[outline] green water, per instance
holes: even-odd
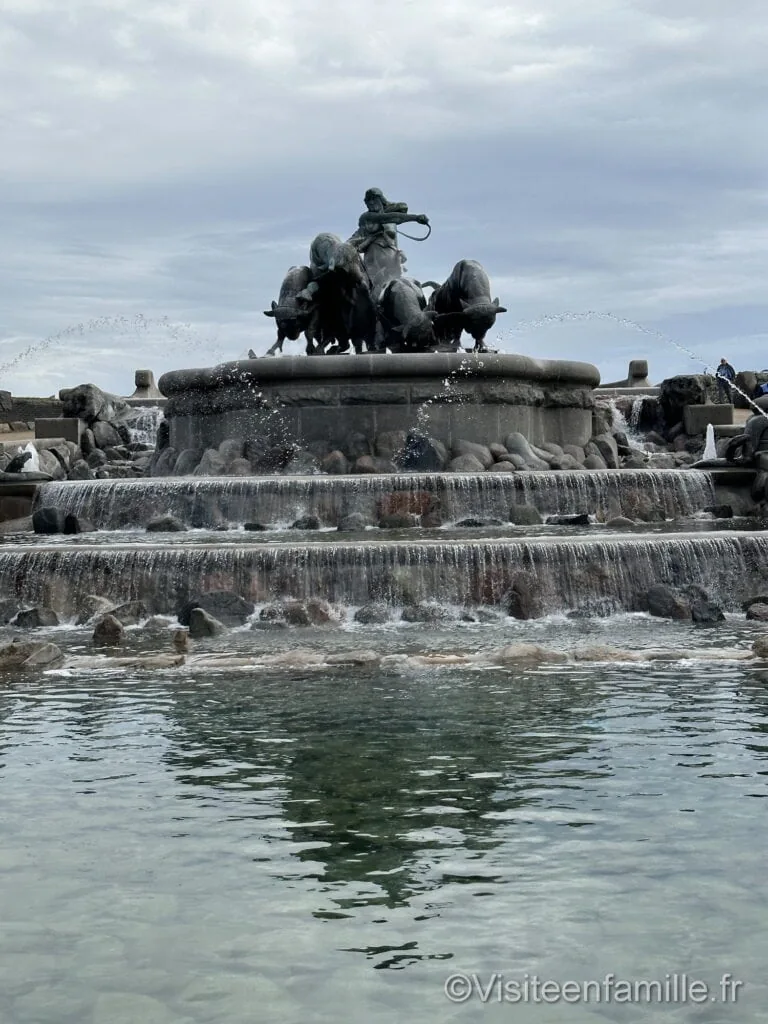
[[[765,867],[768,847],[768,677],[743,665],[661,664],[657,666],[576,666],[527,672],[403,669],[272,673],[55,675],[0,692],[0,1021],[9,1024],[247,1024],[251,1022],[634,1021],[768,1021]],[[630,981],[680,975],[707,982],[717,1001],[547,1005],[472,998],[463,1004],[449,1002],[443,984],[455,972],[508,980],[601,981],[608,972]],[[448,649],[456,635],[389,629],[368,646]],[[718,1000],[724,972],[745,983],[735,1004]],[[479,647],[482,634],[467,632],[463,645]],[[723,643],[712,632],[698,643]],[[297,644],[294,633],[273,642]]]

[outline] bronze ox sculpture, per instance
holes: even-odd
[[[317,235],[311,244],[309,266],[290,267],[281,285],[278,298],[264,314],[275,319],[278,337],[266,354],[282,353],[284,340],[296,340],[304,333],[307,355],[348,352],[351,344],[355,352],[419,352],[459,350],[462,331],[474,339],[474,351],[486,351],[485,338],[499,314],[506,311],[497,298],[491,299],[490,281],[483,267],[475,260],[459,260],[444,283],[419,282],[402,274],[406,258],[398,246],[398,226],[412,222],[431,229],[426,215],[408,213],[407,204],[389,202],[379,189],[369,189],[365,195],[366,210],[359,219],[357,231],[345,242],[331,232]],[[428,284],[434,290],[428,301],[423,293]]]

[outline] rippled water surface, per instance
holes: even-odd
[[[765,867],[768,844],[768,673],[746,666],[661,662],[657,665],[557,666],[536,670],[434,671],[417,667],[245,673],[56,674],[0,691],[0,1020],[13,1024],[186,1024],[319,1021],[768,1021]],[[745,982],[737,1003],[512,1005],[496,999],[450,1003],[443,984],[455,972],[547,980],[658,979],[681,973],[708,982],[717,996],[725,972]],[[366,636],[365,647],[450,650],[458,632],[397,627]],[[647,623],[643,625],[543,626],[554,643],[569,629],[636,630],[678,643],[694,631]],[[696,641],[714,647],[739,639],[741,628],[731,624]],[[465,628],[460,642],[466,650],[483,646],[481,627]],[[297,645],[295,632],[270,639],[248,634],[248,642]],[[352,646],[361,639],[348,632],[334,643]]]

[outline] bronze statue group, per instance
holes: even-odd
[[[283,280],[277,300],[264,313],[276,321],[277,339],[267,354],[282,353],[283,342],[305,336],[307,355],[347,353],[352,347],[356,353],[459,351],[462,332],[468,333],[474,341],[474,351],[489,352],[484,341],[498,314],[506,311],[491,294],[488,276],[477,260],[459,260],[444,283],[418,281],[403,274],[405,257],[398,245],[398,228],[407,223],[427,227],[427,233],[421,239],[405,236],[423,242],[432,230],[426,215],[409,213],[405,203],[389,202],[379,188],[365,192],[366,211],[360,216],[357,231],[345,242],[331,233],[318,234],[311,244],[309,265],[290,267]],[[426,288],[432,289],[428,299],[423,292]]]

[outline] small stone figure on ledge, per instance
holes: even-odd
[[[768,395],[756,400],[754,404],[763,411],[749,417],[744,426],[744,432],[730,439],[724,453],[724,457],[728,462],[744,466],[755,465],[760,455],[768,452],[768,417],[764,414],[768,405]]]

